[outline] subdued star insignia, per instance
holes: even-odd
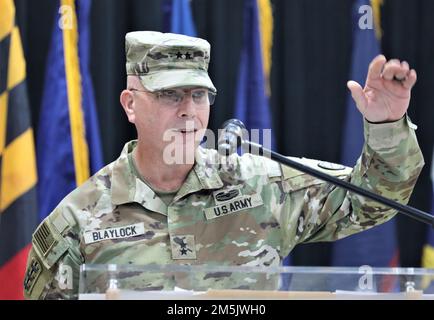
[[[171,235],[171,243],[172,259],[196,259],[196,253],[194,235]]]
[[[189,60],[192,59],[191,55],[188,51],[185,55],[185,59]]]
[[[322,162],[318,162],[318,166],[321,168],[328,170],[344,170],[346,167],[340,164],[337,164],[324,161],[320,161]]]
[[[178,59],[182,59],[183,58],[183,54],[182,53],[178,51],[176,54],[176,58]]]

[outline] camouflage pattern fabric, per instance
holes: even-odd
[[[204,39],[169,33],[164,33],[148,31],[128,32],[125,38],[126,56],[126,71],[127,75],[134,75],[139,77],[145,89],[152,92],[179,87],[205,87],[214,92],[217,92],[207,72],[210,59],[210,44]]]
[[[213,150],[197,148],[195,166],[168,207],[144,182],[134,175],[128,162],[128,155],[137,143],[133,141],[126,145],[119,158],[104,168],[66,197],[41,224],[33,235],[33,248],[29,254],[28,267],[24,286],[26,298],[77,298],[80,264],[173,264],[251,266],[279,266],[282,260],[297,244],[318,241],[333,241],[364,230],[389,220],[396,212],[298,171],[261,157],[246,154],[241,157],[235,154],[223,159]],[[349,181],[361,187],[403,203],[408,201],[424,162],[414,131],[414,125],[405,117],[393,123],[372,124],[365,121],[365,143],[362,155],[353,169],[309,159],[297,159],[302,163]],[[195,278],[199,287],[225,288],[266,288],[275,286],[275,281],[251,278],[235,279],[229,274],[197,274]],[[172,289],[175,285],[188,288],[188,282],[179,277],[158,277],[140,274],[128,274],[123,280],[132,290],[153,290]],[[95,289],[103,291],[107,288],[107,279],[95,278]]]

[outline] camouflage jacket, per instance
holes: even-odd
[[[40,225],[33,235],[33,247],[29,256],[24,288],[26,298],[76,298],[78,291],[79,268],[81,264],[193,264],[255,266],[279,266],[283,258],[299,243],[336,240],[361,231],[389,220],[396,212],[308,175],[265,158],[248,154],[221,159],[215,150],[197,148],[196,163],[170,205],[166,205],[155,193],[132,172],[127,156],[137,143],[133,141],[127,144],[118,159],[101,170],[81,186],[68,195]],[[315,160],[293,158],[307,165],[402,203],[408,201],[424,162],[414,131],[414,126],[407,117],[393,123],[371,124],[365,121],[365,144],[361,155],[354,169]],[[162,289],[169,287],[163,280],[151,280],[139,275],[132,275],[131,289],[152,288]]]

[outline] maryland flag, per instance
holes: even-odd
[[[0,0],[0,299],[23,299],[23,282],[28,252],[31,246],[31,236],[37,224],[36,187],[37,179],[33,132],[31,126],[26,84],[26,67],[21,42],[20,33],[15,21],[15,9],[13,0]]]

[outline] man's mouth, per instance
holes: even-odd
[[[197,129],[179,129],[175,131],[185,134],[188,133],[194,133],[198,131]]]

